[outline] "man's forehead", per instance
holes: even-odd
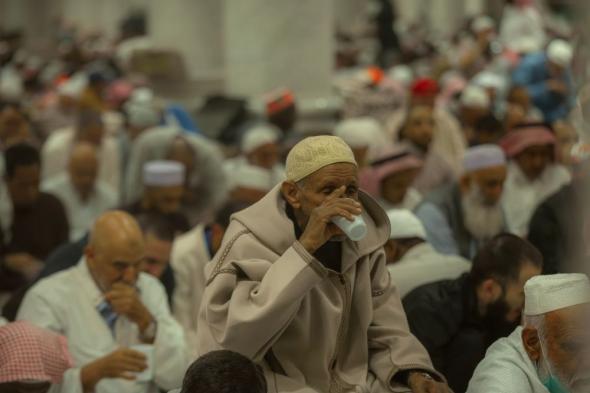
[[[581,333],[587,333],[590,320],[590,304],[581,304],[583,305],[578,305],[551,312],[546,315],[546,319],[548,327],[553,330],[554,334],[563,336]]]
[[[313,183],[322,184],[326,184],[332,182],[356,182],[358,178],[358,170],[355,165],[348,163],[335,163],[322,168],[308,177]]]

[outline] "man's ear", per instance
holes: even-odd
[[[533,328],[529,327],[525,327],[522,332],[522,340],[524,348],[528,355],[530,359],[534,362],[538,361],[542,355],[540,342],[537,330]]]
[[[480,302],[482,302],[487,305],[493,303],[501,297],[502,293],[502,289],[498,282],[491,278],[489,278],[480,283],[477,289],[477,294]]]
[[[300,196],[301,191],[298,186],[294,182],[290,181],[284,181],[281,186],[281,192],[283,196],[289,205],[294,209],[301,209]]]

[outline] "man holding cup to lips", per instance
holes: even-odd
[[[250,358],[262,366],[267,378],[269,392],[444,392],[448,391],[442,377],[433,369],[426,351],[411,333],[397,293],[389,278],[383,246],[388,239],[390,231],[387,217],[377,203],[358,189],[358,168],[352,151],[340,138],[331,136],[305,138],[290,151],[286,165],[287,180],[272,190],[259,202],[233,216],[219,251],[207,268],[208,283],[204,293],[198,325],[198,349],[201,354],[220,349],[232,350]]]
[[[145,250],[143,235],[135,219],[121,211],[110,211],[99,217],[92,229],[90,240],[83,257],[77,266],[43,279],[28,292],[20,308],[17,319],[24,320],[66,336],[75,366],[65,373],[62,393],[122,393],[131,392],[154,393],[162,389],[171,389],[179,386],[188,364],[188,357],[182,329],[171,316],[164,289],[157,279],[141,272]]]

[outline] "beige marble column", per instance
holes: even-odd
[[[299,99],[323,97],[330,95],[333,67],[334,45],[334,8],[339,0],[225,0],[225,8],[223,12],[225,68],[225,86],[228,93],[249,97],[258,96],[272,89],[283,86],[293,89]]]

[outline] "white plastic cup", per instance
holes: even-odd
[[[352,222],[341,216],[334,217],[330,220],[336,225],[353,241],[360,241],[366,236],[367,232],[367,227],[365,222],[361,215],[357,215]]]
[[[154,346],[149,344],[132,345],[131,349],[141,353],[146,357],[146,361],[147,367],[144,371],[135,374],[136,380],[138,382],[148,382],[153,380],[154,370]]]

